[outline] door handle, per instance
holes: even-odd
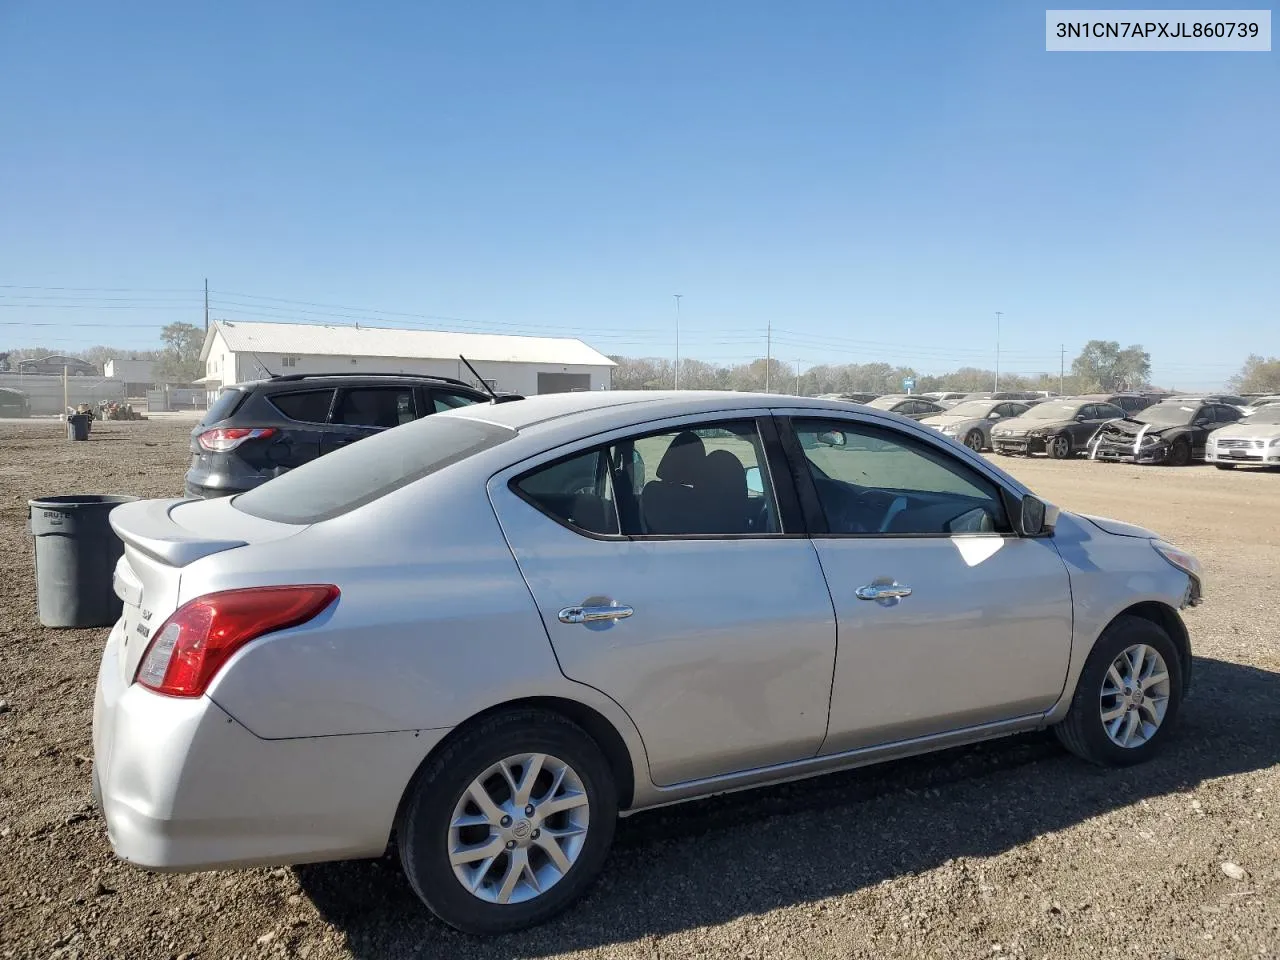
[[[855,594],[858,599],[871,601],[894,600],[910,596],[913,591],[910,587],[892,582],[894,583],[874,583],[862,586],[856,589]]]
[[[570,606],[559,611],[558,618],[561,623],[570,624],[581,624],[614,621],[632,616],[635,610],[629,605],[612,602],[607,604]]]

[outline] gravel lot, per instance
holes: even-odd
[[[36,622],[26,500],[40,494],[111,492],[160,497],[180,491],[189,425],[178,422],[95,424],[90,443],[69,444],[55,422],[0,423],[0,957],[212,958],[254,956],[331,958],[682,957],[1253,957],[1280,954],[1280,612],[1280,473],[1127,467],[1076,461],[1000,460],[1054,503],[1148,525],[1199,555],[1208,572],[1207,602],[1187,615],[1198,660],[1180,731],[1158,762],[1123,772],[1097,771],[1067,757],[1048,736],[1039,735],[653,812],[622,821],[606,876],[581,906],[549,925],[517,937],[482,942],[446,930],[420,910],[392,860],[187,876],[147,874],[114,861],[90,803],[92,691],[104,631],[50,631]]]

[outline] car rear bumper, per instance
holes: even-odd
[[[107,640],[95,695],[93,730],[95,773],[111,846],[118,857],[147,869],[182,871],[253,865],[292,863],[379,856],[384,852],[401,797],[423,758],[447,730],[268,740],[257,737],[207,697],[192,699],[163,696],[122,679],[119,657],[121,628],[118,623]]]

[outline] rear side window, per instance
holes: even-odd
[[[432,392],[433,412],[437,413],[456,408],[471,405],[478,402],[475,398],[459,394],[434,391]]]
[[[415,420],[415,410],[412,387],[383,387],[379,388],[355,388],[344,390],[332,418],[333,423],[359,426],[389,428]]]
[[[208,409],[201,422],[203,424],[215,423],[230,417],[238,407],[245,396],[245,392],[235,389],[224,389],[217,397],[214,402]]]
[[[410,483],[514,437],[517,433],[509,428],[461,417],[427,417],[395,430],[383,432],[314,460],[233,499],[234,506],[242,512],[261,518],[289,524],[309,524],[331,519],[374,501]]]
[[[269,400],[284,416],[296,421],[308,423],[326,423],[335,391],[331,390],[316,390],[274,395]]]

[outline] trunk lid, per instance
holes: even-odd
[[[306,528],[257,519],[234,509],[229,499],[194,501],[171,499],[134,502],[114,509],[110,517],[111,526],[124,545],[124,551],[114,573],[114,590],[122,602],[122,651],[119,659],[123,682],[130,683],[155,630],[174,612],[183,600],[180,592],[182,569],[196,561],[215,554],[289,536]]]

